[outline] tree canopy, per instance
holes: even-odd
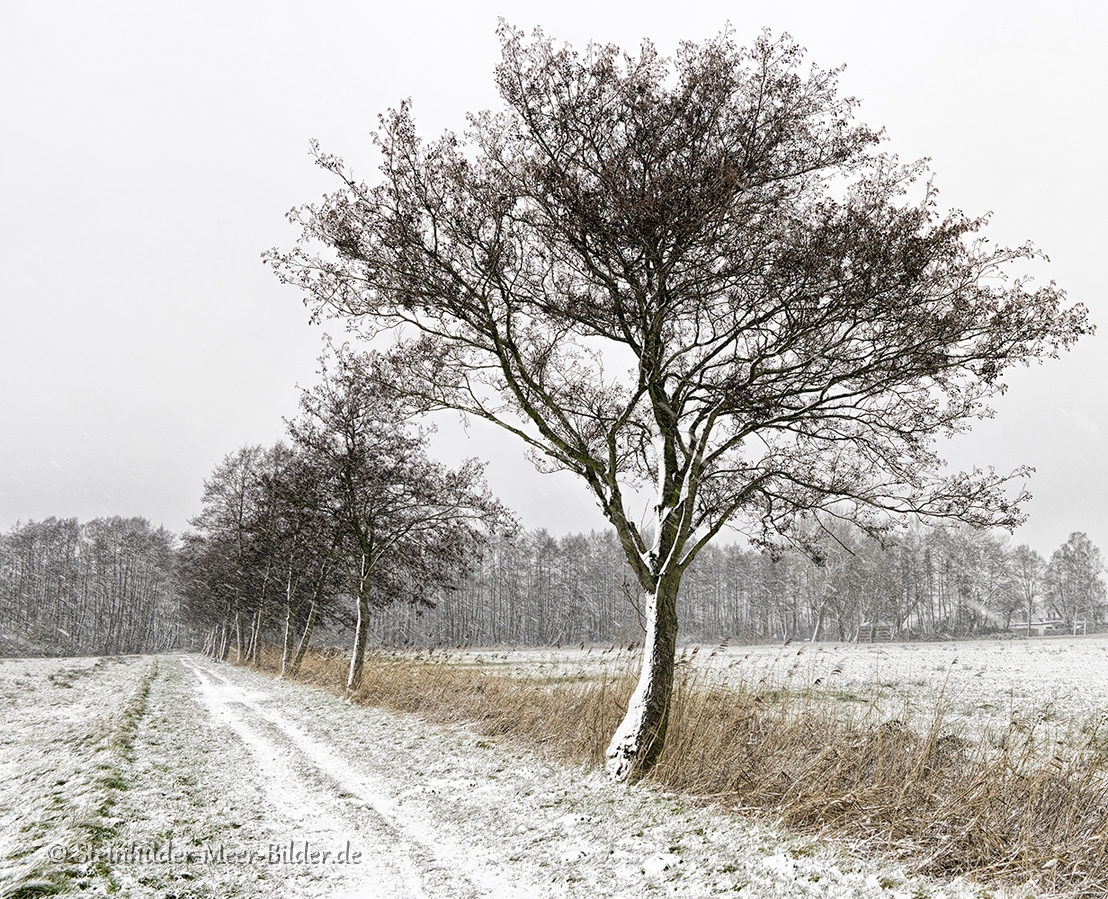
[[[301,394],[301,415],[287,426],[303,472],[293,502],[322,516],[330,536],[329,554],[346,574],[347,592],[356,600],[357,622],[348,688],[357,686],[362,669],[370,610],[399,600],[429,604],[432,590],[450,583],[473,564],[488,531],[514,526],[511,515],[489,491],[483,477],[484,465],[471,458],[452,470],[430,458],[426,450],[427,432],[410,425],[401,398],[380,371],[380,357],[339,349],[333,353],[333,366],[324,363],[320,383]]]
[[[340,315],[368,337],[394,332],[393,382],[423,410],[453,409],[492,421],[525,441],[546,464],[580,474],[613,525],[643,591],[651,596],[644,676],[609,753],[615,777],[649,766],[664,740],[677,626],[675,601],[682,573],[713,536],[730,523],[769,547],[811,532],[811,522],[845,517],[878,534],[906,512],[986,526],[1017,524],[1021,495],[1009,496],[1005,477],[986,470],[944,475],[935,441],[986,415],[1008,367],[1057,354],[1091,329],[1083,306],[1069,305],[1055,284],[1033,287],[1016,268],[1039,254],[1032,246],[996,247],[982,236],[986,218],[941,211],[924,163],[904,165],[880,150],[880,133],[854,120],[856,101],[838,95],[837,71],[805,66],[803,50],[788,37],[764,34],[743,49],[726,32],[702,44],[685,43],[667,60],[647,41],[636,56],[593,44],[583,55],[536,32],[532,39],[501,23],[502,60],[495,72],[503,108],[470,115],[467,132],[422,141],[407,103],[382,116],[376,143],[381,156],[380,178],[359,182],[339,158],[315,149],[317,162],[342,180],[338,191],[291,214],[303,231],[299,247],[267,254],[282,280],[299,286],[314,313]],[[655,519],[645,528],[630,508],[629,495],[645,484],[655,488]]]

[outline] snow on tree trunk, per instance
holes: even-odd
[[[810,642],[814,643],[819,641],[824,622],[825,612],[825,606],[821,605],[818,611],[817,617]]]
[[[369,622],[369,609],[368,590],[363,589],[359,594],[357,608],[357,619],[353,650],[346,688],[348,692],[355,690],[360,684],[365,654]]]
[[[280,676],[284,677],[289,672],[293,651],[293,642],[295,618],[294,611],[291,599],[287,598],[285,610],[286,611],[283,636],[282,658]]]
[[[290,675],[295,675],[299,670],[302,661],[307,651],[314,628],[318,613],[318,604],[314,599],[309,610],[308,618],[296,652],[291,662],[289,670]]]
[[[673,682],[678,626],[676,603],[680,577],[676,575],[664,575],[659,578],[656,590],[647,600],[647,628],[640,678],[629,703],[628,711],[612,739],[606,753],[606,771],[614,781],[624,781],[647,772],[657,760],[662,748],[668,723]]]
[[[260,658],[261,640],[263,624],[263,616],[262,607],[259,608],[251,620],[250,633],[250,641],[247,655],[248,663],[253,667],[257,668],[260,664]]]

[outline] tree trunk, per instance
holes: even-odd
[[[676,602],[680,580],[680,574],[664,574],[659,578],[656,590],[647,600],[647,621],[641,674],[627,711],[606,752],[606,771],[614,781],[624,781],[644,774],[655,764],[663,747],[668,722],[673,684],[678,625]]]
[[[288,672],[290,665],[293,652],[292,646],[295,615],[292,602],[287,597],[286,602],[286,612],[283,636],[282,657],[280,675],[283,678]]]
[[[826,608],[826,604],[821,604],[818,610],[817,618],[810,642],[814,643],[819,641],[824,622]]]
[[[253,667],[258,667],[259,661],[260,642],[262,625],[262,611],[260,607],[251,619],[250,628],[249,642],[246,655],[247,659],[247,663]]]
[[[315,624],[318,612],[318,604],[314,599],[309,610],[308,618],[296,652],[289,666],[289,672],[290,676],[294,676],[298,671],[303,658],[307,651]]]
[[[263,621],[266,602],[266,593],[271,574],[272,565],[267,565],[263,576],[256,619],[255,632],[253,636],[253,646],[250,660],[253,668],[260,668],[260,656]]]
[[[347,692],[351,692],[357,689],[361,681],[369,621],[369,611],[368,590],[361,590],[358,596],[357,619],[354,644],[347,684]]]

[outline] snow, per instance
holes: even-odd
[[[149,660],[84,658],[0,660],[0,709],[4,713],[0,736],[0,897],[10,888],[49,890],[56,882],[81,881],[89,867],[79,853],[57,860],[58,845],[78,847],[86,844],[115,812],[111,805],[114,777],[125,763],[127,710],[154,671]]]
[[[875,644],[833,643],[797,643],[756,646],[689,646],[680,651],[694,676],[747,688],[772,685],[838,702],[848,711],[864,712],[873,719],[896,718],[926,726],[938,704],[943,706],[949,730],[971,736],[1006,731],[1012,721],[1035,724],[1046,740],[1108,723],[1108,635]],[[459,663],[496,666],[499,673],[575,679],[592,676],[638,674],[638,655],[613,647],[471,650],[454,654]]]
[[[893,862],[860,860],[835,847],[705,808],[692,807],[649,787],[611,784],[601,773],[553,765],[460,732],[439,729],[409,718],[353,706],[334,696],[193,656],[159,657],[154,675],[150,660],[0,660],[0,687],[6,718],[0,750],[0,819],[4,857],[0,895],[34,877],[63,877],[71,892],[147,897],[443,897],[690,897],[741,895],[745,897],[966,897],[986,894],[968,883],[943,884],[911,876]],[[731,662],[770,672],[783,666],[768,650],[718,653],[711,662],[718,674],[735,672]],[[150,690],[126,746],[111,740],[147,680]],[[98,864],[49,865],[52,844],[97,855]],[[527,665],[592,664],[588,653],[528,656]],[[929,656],[902,669],[908,679],[939,660]],[[841,677],[861,679],[871,657],[867,648],[856,672],[848,667]],[[78,815],[100,814],[100,829],[75,826]],[[73,688],[55,686],[58,672],[71,672]],[[983,648],[987,672],[997,659]],[[898,666],[880,656],[884,672]]]
[[[625,781],[631,776],[634,760],[640,751],[639,738],[644,729],[647,713],[647,697],[653,685],[658,620],[657,597],[646,597],[646,631],[644,655],[636,688],[629,702],[628,710],[618,727],[606,750],[606,770],[610,777],[618,781]]]
[[[937,705],[944,707],[948,730],[974,737],[1007,731],[1012,722],[1034,723],[1044,739],[1062,739],[1102,720],[1108,711],[1108,636],[996,639],[923,643],[857,644],[792,644],[786,647],[729,647],[712,655],[710,649],[702,649],[691,663],[707,676],[733,683],[755,684],[760,680],[846,699],[857,708],[873,708],[877,714],[928,725]]]

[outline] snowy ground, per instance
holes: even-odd
[[[119,779],[146,685],[158,670],[152,659],[59,659],[0,660],[0,896],[47,894],[59,886],[87,880],[93,868],[75,855],[58,854],[57,846],[87,846],[115,822],[113,801],[122,783]]]
[[[972,735],[1007,731],[1010,723],[1035,726],[1057,737],[1101,721],[1108,710],[1108,637],[1093,636],[896,644],[792,645],[782,648],[730,649],[695,663],[749,682],[761,676],[802,686],[819,683],[817,689],[854,704],[877,704],[882,715],[914,718],[918,723],[928,718],[942,704],[948,727]]]
[[[1005,731],[1011,723],[1034,725],[1052,738],[1108,722],[1108,634],[1088,637],[1023,638],[949,642],[871,644],[796,643],[750,647],[688,647],[683,656],[697,676],[751,687],[765,682],[839,703],[848,713],[912,719],[917,725],[927,725],[939,704],[944,708],[948,729],[971,736]],[[474,650],[456,654],[459,661],[522,675],[550,678],[576,678],[634,670],[632,654],[618,648]]]
[[[4,724],[0,755],[0,822],[3,834],[0,896],[37,894],[18,889],[53,880],[71,892],[160,897],[488,897],[608,897],[741,895],[745,897],[923,897],[984,895],[973,887],[911,879],[893,864],[858,861],[833,848],[703,809],[690,809],[648,788],[612,786],[596,774],[554,766],[489,745],[476,738],[347,704],[328,695],[194,657],[161,657],[155,660],[0,660]]]

